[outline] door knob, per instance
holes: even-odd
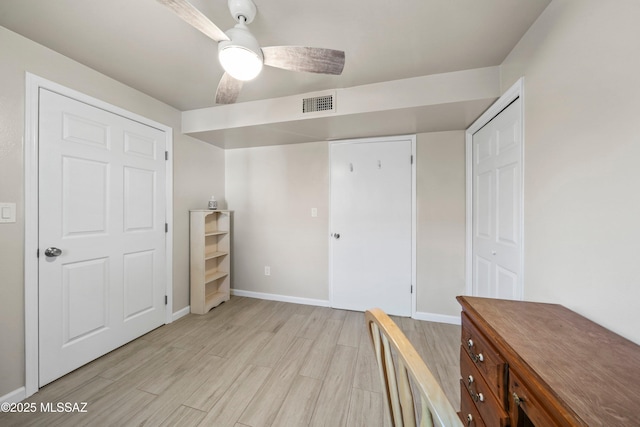
[[[58,248],[52,247],[50,247],[46,249],[44,253],[46,257],[56,257],[61,255],[62,254],[62,250]]]
[[[340,238],[340,234],[338,233],[334,233],[333,236],[335,239],[339,239]]]

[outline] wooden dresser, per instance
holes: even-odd
[[[462,307],[462,329],[460,363],[461,373],[461,419],[470,426],[607,426],[640,426],[640,346],[559,305],[459,296],[458,300]]]

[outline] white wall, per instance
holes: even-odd
[[[176,197],[174,204],[174,311],[185,307],[188,301],[188,272],[187,255],[188,225],[185,211],[193,207],[202,207],[212,192],[222,194],[224,178],[223,165],[223,151],[180,134],[180,113],[171,107],[5,29],[0,28],[0,202],[17,202],[17,223],[0,225],[0,397],[24,386],[24,280],[23,275],[24,253],[24,172],[23,147],[25,92],[25,72],[30,72],[174,128],[174,190]],[[198,172],[199,180],[194,180],[184,174],[194,174]]]
[[[640,140],[637,124],[640,117],[640,81],[637,73],[640,68],[640,3],[636,0],[554,0],[502,64],[502,89],[506,89],[520,76],[525,75],[525,299],[560,303],[640,344],[640,311],[638,305],[640,290]]]
[[[232,287],[237,290],[279,295],[328,302],[329,190],[329,144],[325,142],[226,150],[226,195],[229,209],[234,210],[233,268]],[[464,293],[465,219],[465,206],[464,131],[417,134],[417,201],[418,205],[417,256],[417,312],[459,317],[459,307],[454,296]],[[309,213],[313,207],[318,208],[318,217],[313,219]],[[271,266],[271,276],[264,276],[264,266]]]

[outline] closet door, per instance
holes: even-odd
[[[361,311],[378,306],[392,315],[411,316],[412,255],[412,139],[405,137],[338,142],[331,145],[331,269],[332,307]]]
[[[39,117],[39,382],[41,386],[163,324],[165,319],[165,197],[165,132],[41,88]]]
[[[473,153],[473,261],[472,281],[473,295],[487,297],[506,299],[522,299],[521,258],[522,244],[521,239],[522,173],[521,169],[522,143],[520,97],[473,135],[472,145]]]

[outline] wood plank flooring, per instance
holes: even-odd
[[[366,330],[363,313],[239,297],[233,298],[205,315],[189,315],[169,325],[165,325],[69,374],[46,386],[23,403],[35,403],[36,413],[0,413],[0,426],[84,426],[88,425],[149,426],[227,426],[231,427],[304,426],[388,426],[384,413],[384,406],[375,359]],[[460,327],[394,317],[440,383],[455,408],[459,408],[459,351]],[[80,403],[87,402],[86,413],[43,413],[40,406],[50,404],[55,408],[58,402]]]

